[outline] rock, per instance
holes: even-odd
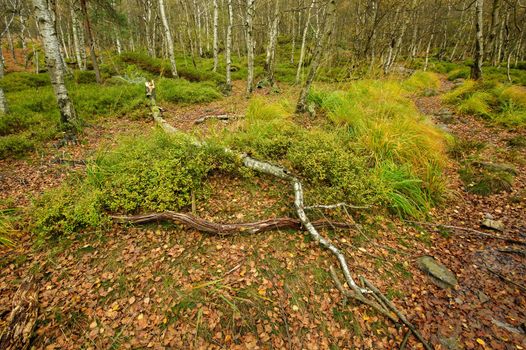
[[[520,325],[518,328],[505,322],[500,321],[496,319],[492,318],[492,323],[501,328],[505,329],[510,332],[517,334],[525,334],[525,332]]]
[[[458,336],[444,337],[446,336],[438,336],[440,344],[446,349],[449,350],[459,350],[463,349],[458,339]]]
[[[417,259],[417,264],[420,269],[430,275],[432,278],[431,280],[438,286],[445,289],[454,287],[458,282],[456,276],[446,267],[431,256],[423,256]]]
[[[482,220],[481,225],[483,227],[503,232],[505,228],[505,226],[501,220],[495,220],[488,218],[486,218]]]
[[[477,295],[481,303],[483,304],[489,301],[490,299],[486,294],[479,290],[477,293]]]

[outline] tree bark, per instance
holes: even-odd
[[[232,0],[227,0],[228,12],[228,24],[227,28],[226,47],[225,55],[226,61],[226,91],[229,95],[232,90],[231,69],[232,59],[231,61],[232,41],[233,14]]]
[[[310,5],[307,11],[307,16],[305,25],[303,30],[302,37],[302,41],[300,51],[300,55],[298,63],[296,75],[295,80],[295,84],[299,84],[300,81],[302,68],[305,55],[305,52],[306,40],[309,28],[311,16],[311,13],[314,6],[316,0],[312,0]]]
[[[218,63],[219,44],[218,41],[218,27],[219,15],[218,0],[213,0],[214,11],[213,14],[213,48],[214,62],[213,71],[215,72],[217,71]]]
[[[476,29],[476,45],[475,50],[474,61],[471,70],[471,79],[476,80],[480,80],[482,77],[482,69],[484,48],[483,43],[483,0],[476,0],[475,3]]]
[[[254,54],[253,31],[253,20],[255,9],[255,0],[247,0],[247,5],[245,22],[246,34],[247,56],[247,65],[248,69],[247,82],[247,95],[251,95],[253,91],[254,79]]]
[[[265,69],[266,73],[270,86],[274,86],[274,71],[275,55],[277,40],[280,17],[279,10],[280,10],[279,3],[280,0],[275,0],[274,15],[273,13],[274,18],[272,24],[269,36],[269,42],[267,47],[265,65]]]
[[[8,107],[7,103],[3,89],[0,84],[0,114],[4,114],[8,112]],[[4,59],[3,55],[1,37],[0,38],[0,82],[3,80],[4,76]]]
[[[327,13],[327,19],[325,24],[325,28],[324,32],[322,36],[318,41],[313,56],[308,76],[304,86],[301,91],[296,108],[296,113],[304,113],[307,109],[307,98],[312,84],[316,75],[318,68],[320,64],[323,52],[328,41],[331,35],[332,35],[334,20],[336,13],[336,0],[330,0],[327,6],[329,6]]]
[[[75,110],[65,85],[65,73],[60,52],[60,48],[55,27],[50,13],[45,0],[33,0],[35,12],[43,40],[46,56],[46,60],[50,75],[51,81],[60,112],[61,122],[68,131],[73,132],[79,124]]]
[[[165,9],[164,0],[159,0],[159,6],[161,17],[165,32],[165,38],[167,45],[168,49],[168,53],[171,66],[172,75],[174,78],[178,78],[174,49],[173,41],[172,36],[167,18],[165,13]]]
[[[84,17],[84,23],[86,34],[87,45],[89,46],[91,59],[94,71],[95,71],[96,79],[97,83],[102,83],[100,72],[98,64],[97,57],[95,51],[95,45],[92,32],[89,16],[87,8],[86,0],[80,0],[81,9]]]

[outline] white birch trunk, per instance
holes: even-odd
[[[213,48],[214,62],[213,71],[215,72],[217,71],[218,63],[218,53],[219,49],[218,36],[218,25],[219,15],[218,4],[218,0],[213,0],[214,11],[213,14]]]
[[[231,67],[232,61],[231,62],[232,40],[233,14],[232,0],[227,0],[228,10],[228,21],[226,41],[226,50],[225,54],[226,58],[226,89],[227,93],[230,93],[232,89],[231,71]]]
[[[280,19],[279,12],[279,0],[275,0],[274,17],[271,28],[269,37],[269,41],[266,52],[265,69],[267,75],[267,79],[272,87],[274,84],[274,66],[276,46],[277,40],[279,23]]]
[[[251,95],[253,90],[254,76],[254,55],[253,32],[253,20],[255,8],[255,0],[247,0],[247,9],[245,22],[246,34],[247,56],[248,75],[247,76],[247,94]]]
[[[60,113],[62,123],[71,131],[79,125],[76,112],[69,96],[64,80],[65,73],[60,52],[60,46],[53,21],[45,0],[33,0],[35,12],[43,40],[47,63],[53,88],[57,101]]]
[[[316,0],[312,0],[308,10],[307,15],[306,21],[302,36],[302,42],[300,51],[300,55],[299,59],[298,64],[295,81],[296,84],[299,84],[300,81],[302,68],[304,59],[305,53],[306,40],[309,28],[311,16],[311,12],[315,3]]]
[[[8,107],[4,92],[0,84],[0,114],[4,114],[8,112]],[[4,59],[2,50],[1,39],[0,42],[0,82],[3,80],[4,76]]]
[[[159,0],[159,6],[161,17],[165,32],[165,37],[167,45],[168,53],[171,65],[172,75],[176,79],[178,76],[175,58],[173,41],[168,21],[165,13],[164,0]]]

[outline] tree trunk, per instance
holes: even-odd
[[[495,48],[496,46],[495,42],[497,35],[497,29],[499,25],[499,12],[501,4],[501,0],[493,0],[491,14],[491,20],[490,27],[488,33],[488,39],[486,43],[486,57],[492,59],[494,63],[496,59],[496,52]]]
[[[176,79],[178,76],[175,58],[174,47],[171,33],[168,21],[165,13],[164,0],[159,0],[159,6],[161,17],[165,32],[165,38],[167,45],[170,62],[171,65],[172,75]]]
[[[306,40],[309,28],[311,16],[311,13],[314,6],[316,0],[312,0],[310,5],[307,11],[307,16],[305,25],[303,31],[302,38],[302,42],[300,50],[300,55],[298,63],[295,81],[295,84],[299,84],[301,76],[301,72],[305,55],[305,50]]]
[[[4,114],[8,112],[8,107],[4,92],[1,84],[0,86],[0,114]],[[0,39],[0,82],[2,82],[4,77],[4,59],[2,49],[2,44]]]
[[[226,59],[226,92],[229,93],[232,91],[231,68],[232,60],[231,62],[232,40],[233,15],[232,0],[227,0],[228,10],[228,24],[227,28],[226,47],[225,57]]]
[[[312,60],[311,65],[307,79],[304,86],[301,91],[296,108],[296,113],[301,113],[305,112],[307,108],[307,104],[306,100],[315,77],[321,60],[324,49],[332,34],[334,21],[336,14],[336,0],[330,0],[328,4],[327,17],[325,25],[325,29],[322,37],[318,40]]]
[[[214,11],[213,14],[213,48],[214,62],[213,71],[215,72],[217,71],[218,63],[219,44],[218,41],[218,27],[219,15],[218,0],[213,0]]]
[[[278,29],[280,18],[279,9],[280,11],[279,2],[280,0],[275,0],[274,17],[272,24],[269,37],[269,42],[267,47],[265,65],[265,69],[268,81],[271,86],[274,86],[274,68],[276,45],[277,43]]]
[[[481,68],[483,63],[483,55],[484,51],[483,44],[483,0],[476,0],[475,3],[476,27],[476,46],[475,50],[474,61],[471,70],[471,79],[476,80],[480,80],[482,77],[482,72]]]
[[[247,79],[247,95],[251,95],[253,91],[254,77],[254,54],[253,31],[253,20],[255,8],[255,0],[247,0],[247,6],[245,23],[246,33],[247,57],[248,74]]]
[[[89,46],[91,59],[94,71],[95,71],[96,79],[97,83],[102,83],[100,72],[95,51],[95,45],[92,32],[88,13],[87,8],[86,0],[80,0],[81,8],[84,18],[84,24],[86,33],[87,45]]]
[[[68,131],[73,132],[79,124],[75,110],[68,93],[64,80],[65,73],[60,52],[60,47],[55,27],[50,13],[47,7],[46,0],[33,0],[36,15],[43,40],[49,74],[60,112],[60,119],[62,123]]]

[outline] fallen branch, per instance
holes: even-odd
[[[300,230],[304,229],[300,220],[286,217],[273,219],[268,219],[255,222],[241,223],[214,223],[190,214],[166,211],[161,213],[155,213],[131,216],[120,216],[112,215],[110,216],[114,221],[122,223],[132,223],[139,224],[157,221],[169,221],[180,224],[183,224],[202,232],[220,235],[227,235],[246,232],[253,234],[278,229],[295,229]],[[348,228],[354,226],[347,223],[320,220],[312,223],[315,227],[320,228],[329,227]]]
[[[485,265],[486,269],[490,272],[498,277],[504,281],[509,283],[515,286],[521,290],[521,291],[526,292],[526,287],[510,279],[498,272]]]
[[[210,119],[216,119],[221,121],[225,121],[238,119],[242,117],[243,116],[235,115],[231,115],[223,114],[221,115],[207,115],[203,116],[198,119],[194,121],[194,124],[200,124],[205,122]]]
[[[245,154],[238,154],[231,150],[225,148],[225,152],[238,155],[244,166],[260,173],[271,175],[280,179],[290,182],[294,191],[294,206],[302,228],[308,232],[311,238],[321,246],[325,248],[335,255],[339,263],[347,284],[352,291],[351,294],[353,298],[373,308],[389,319],[397,323],[397,318],[375,301],[368,299],[366,295],[373,293],[392,309],[392,310],[422,343],[427,350],[431,348],[412,324],[380,293],[378,289],[371,284],[362,277],[362,280],[366,282],[369,289],[361,288],[354,280],[352,276],[345,257],[340,250],[327,239],[319,234],[316,228],[317,222],[311,222],[305,213],[304,196],[302,185],[299,179],[295,177],[286,169],[269,163],[256,160]],[[172,133],[180,133],[177,129],[170,125],[162,118],[160,109],[153,104],[152,110],[154,119],[165,131]],[[343,287],[339,282],[339,290],[345,293]],[[198,141],[193,142],[198,146],[203,144]],[[333,279],[338,280],[333,269]]]
[[[304,208],[305,210],[320,209],[332,209],[341,208],[360,209],[368,209],[371,207],[367,206],[360,206],[350,205],[346,203],[343,202],[330,205],[318,205],[308,206]]]
[[[447,229],[451,229],[468,233],[479,235],[490,239],[501,240],[510,243],[522,245],[526,245],[526,241],[518,240],[506,237],[491,234],[480,231],[470,228],[456,226],[440,224],[435,223],[431,223],[416,221],[406,220],[408,222],[420,225],[428,226],[441,227]]]

